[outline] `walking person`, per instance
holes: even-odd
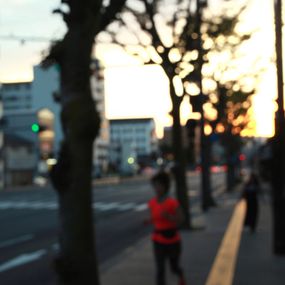
[[[152,177],[151,182],[155,192],[155,196],[150,200],[148,204],[150,212],[150,218],[148,222],[153,224],[154,229],[152,235],[153,247],[156,266],[156,285],[166,285],[165,276],[165,270],[166,262],[169,261],[171,272],[178,276],[178,285],[186,285],[182,269],[180,265],[181,247],[181,238],[177,228],[183,222],[183,215],[179,203],[176,199],[169,196],[170,182],[170,176],[165,172],[160,172]]]
[[[258,197],[260,190],[260,185],[256,175],[252,173],[249,178],[248,182],[246,183],[241,197],[245,199],[247,208],[244,222],[244,226],[245,226],[249,227],[252,233],[254,233],[256,229],[258,218],[258,212],[259,208],[258,201]]]

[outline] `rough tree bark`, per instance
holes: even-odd
[[[64,137],[59,155],[58,162],[51,172],[51,179],[58,194],[59,204],[59,215],[61,231],[59,239],[60,251],[54,263],[58,277],[57,284],[64,285],[78,285],[87,284],[100,285],[95,246],[95,232],[92,208],[92,193],[91,182],[93,142],[100,129],[100,119],[93,100],[90,87],[90,70],[92,51],[95,36],[110,23],[117,13],[123,6],[126,0],[109,0],[109,6],[103,9],[103,0],[64,0],[71,10],[67,13],[58,8],[55,12],[62,14],[68,30],[63,40],[55,44],[51,49],[50,53],[43,62],[44,67],[56,63],[60,70],[60,103],[62,107],[61,120]]]
[[[59,61],[61,80],[61,102],[62,106],[61,119],[64,138],[58,163],[53,170],[52,175],[54,185],[58,193],[60,209],[60,216],[61,230],[59,243],[61,251],[55,262],[55,266],[58,276],[58,284],[99,284],[99,279],[94,242],[93,223],[93,217],[91,205],[91,180],[93,141],[98,132],[100,121],[99,116],[95,109],[95,105],[92,99],[89,80],[90,76],[90,62],[92,49],[94,40],[92,31],[93,25],[88,26],[88,21],[77,22],[76,27],[68,32],[63,42],[64,48],[60,56]]]

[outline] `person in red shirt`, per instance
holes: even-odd
[[[185,281],[182,268],[180,266],[181,244],[181,238],[178,229],[179,224],[181,224],[183,220],[183,215],[178,201],[168,195],[170,186],[170,176],[165,172],[160,172],[152,177],[151,182],[156,194],[149,202],[148,204],[150,212],[150,217],[149,222],[153,224],[154,230],[152,234],[152,237],[156,267],[157,274],[156,275],[157,285],[166,285],[165,276],[165,265],[167,260],[169,260],[171,270],[179,279],[179,285],[185,285]]]

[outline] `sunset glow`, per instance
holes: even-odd
[[[108,118],[154,117],[157,124],[158,135],[162,137],[163,127],[171,125],[171,118],[168,113],[171,109],[171,103],[168,92],[168,80],[160,66],[151,65],[143,66],[141,61],[122,52],[122,49],[110,44],[104,45],[98,44],[96,48],[96,55],[105,65],[106,113]],[[251,124],[251,130],[243,131],[243,135],[272,136],[274,131],[274,116],[276,92],[276,70],[272,60],[274,50],[273,1],[249,0],[248,12],[244,16],[244,24],[239,26],[240,31],[252,30],[253,32],[251,44],[247,45],[240,51],[244,59],[243,63],[239,63],[239,71],[259,71],[257,94],[253,100],[253,120]],[[52,0],[44,4],[39,4],[35,1],[19,1],[14,0],[7,2],[1,12],[1,29],[3,34],[16,34],[38,36],[44,34],[48,38],[61,37],[66,29],[60,16],[52,16],[51,11],[58,4],[58,0]],[[32,66],[38,64],[42,57],[41,52],[47,48],[47,43],[36,43],[26,42],[21,44],[15,41],[2,41],[1,45],[0,62],[0,82],[30,81],[33,79]],[[181,107],[182,116],[181,121],[183,125],[189,117],[194,117],[200,115],[192,113],[188,100],[185,98]],[[260,56],[253,66],[252,62],[252,56]],[[14,13],[17,9],[19,16],[16,20]],[[196,92],[190,85],[192,92]],[[211,1],[216,4],[219,1]],[[31,18],[31,22],[25,21]]]

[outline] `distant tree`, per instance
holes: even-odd
[[[169,91],[172,104],[172,109],[170,113],[173,120],[172,135],[172,147],[174,158],[174,165],[173,170],[176,186],[176,195],[182,206],[185,218],[185,227],[191,226],[191,220],[189,208],[189,198],[187,192],[187,188],[185,168],[185,158],[183,148],[180,118],[180,107],[185,93],[181,78],[182,64],[187,65],[188,47],[189,44],[187,31],[192,23],[191,1],[187,1],[175,0],[171,1],[159,0],[135,0],[133,1],[127,1],[125,8],[117,17],[117,22],[108,28],[108,37],[111,37],[111,41],[123,46],[129,52],[143,59],[145,64],[157,64],[162,67],[169,80]],[[191,68],[187,73],[191,72]]]
[[[210,165],[211,149],[212,140],[219,131],[219,137],[226,151],[228,164],[227,181],[228,189],[232,188],[234,179],[235,167],[238,163],[237,158],[242,146],[242,140],[240,134],[244,129],[249,127],[250,117],[251,95],[255,93],[256,75],[262,71],[254,69],[258,62],[257,58],[252,57],[252,70],[245,74],[244,70],[239,70],[238,66],[244,61],[241,49],[251,38],[251,32],[243,32],[239,29],[242,22],[243,11],[246,10],[246,6],[237,5],[232,1],[224,1],[225,5],[221,5],[218,12],[214,12],[209,8],[202,11],[200,26],[192,25],[192,43],[195,47],[195,40],[199,46],[199,32],[201,33],[200,38],[200,52],[193,60],[194,71],[185,78],[185,83],[193,83],[203,90],[203,94],[207,94],[203,100],[198,101],[198,103],[204,102],[204,108],[200,111],[205,113],[205,124],[211,127],[211,135],[206,135],[202,140],[202,147],[206,158],[203,167],[207,169]],[[205,191],[205,202],[204,206],[207,206],[211,200],[210,191]],[[200,79],[203,83],[199,84]],[[210,85],[213,87],[205,87]]]
[[[237,46],[243,41],[248,39],[249,35],[245,34],[241,35],[236,30],[236,26],[239,22],[239,15],[245,7],[234,9],[235,13],[223,13],[226,7],[234,2],[222,0],[219,10],[223,12],[216,14],[210,9],[206,9],[206,1],[175,0],[171,1],[161,0],[136,0],[127,2],[125,8],[117,17],[117,22],[107,28],[108,33],[104,39],[109,38],[111,42],[121,45],[130,53],[142,59],[145,64],[157,64],[162,67],[169,80],[169,91],[172,104],[172,110],[170,114],[173,120],[172,135],[172,146],[175,164],[174,173],[176,184],[176,194],[184,209],[184,213],[187,218],[186,224],[191,225],[188,207],[187,187],[186,182],[184,149],[181,136],[180,109],[184,96],[191,94],[194,85],[200,87],[202,66],[209,61],[209,55],[214,52],[222,52],[230,46]],[[213,200],[209,187],[202,192],[207,204],[212,206]],[[197,15],[194,2],[203,9],[202,22],[197,21]],[[190,103],[196,108],[194,100],[194,96],[190,96]],[[202,51],[198,40],[202,41]],[[200,102],[204,102],[208,99],[203,98]],[[200,40],[199,35],[200,30],[202,34]],[[207,145],[207,140],[202,145]]]
[[[124,5],[125,0],[112,0],[108,1],[96,0],[62,0],[59,8],[53,11],[62,15],[67,27],[67,31],[63,39],[53,44],[49,52],[43,61],[43,66],[48,67],[54,64],[58,66],[60,74],[60,88],[61,120],[64,137],[59,155],[58,162],[51,172],[52,182],[57,192],[59,201],[59,214],[61,230],[59,239],[60,253],[55,262],[55,268],[58,275],[58,284],[65,285],[93,284],[100,285],[94,238],[94,224],[93,219],[91,181],[93,141],[97,135],[100,127],[100,120],[95,103],[92,98],[90,87],[90,79],[93,47],[95,36],[109,24]]]
[[[213,128],[213,133],[218,133],[221,143],[224,147],[226,156],[227,170],[227,189],[228,191],[232,190],[239,177],[237,171],[239,168],[239,155],[241,154],[241,150],[243,146],[243,140],[241,135],[245,130],[250,128],[250,123],[252,119],[251,114],[251,103],[252,95],[255,94],[255,89],[247,90],[243,90],[242,86],[234,82],[228,82],[224,84],[218,83],[217,86],[217,91],[218,101],[212,104],[217,111],[217,120],[210,122]]]

